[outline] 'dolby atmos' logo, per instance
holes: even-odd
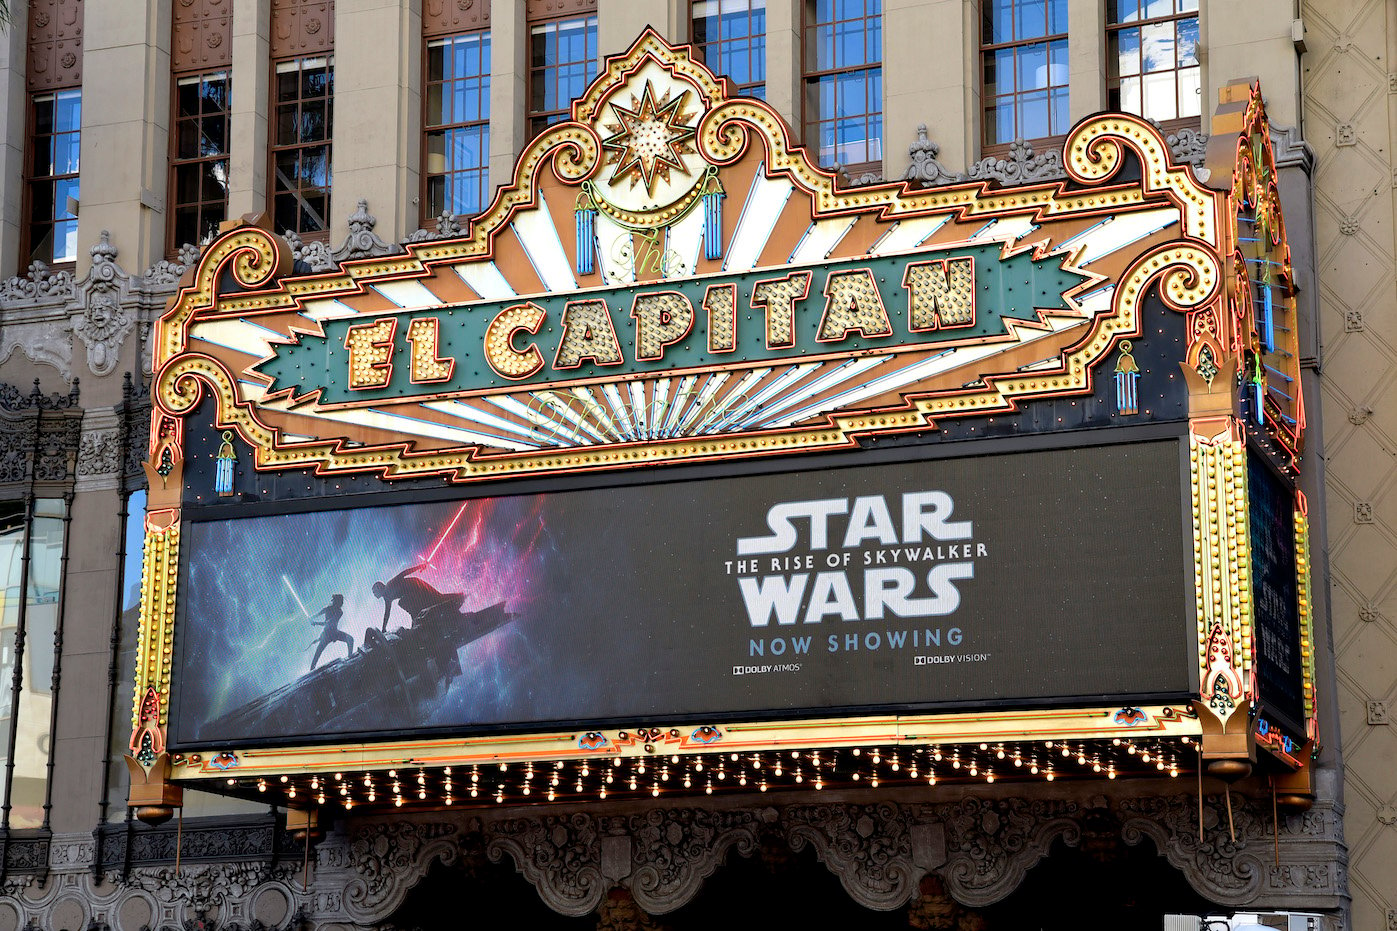
[[[974,540],[973,521],[952,519],[955,501],[943,490],[925,490],[892,495],[883,494],[782,502],[769,507],[766,517],[769,535],[737,538],[737,558],[725,562],[726,574],[736,577],[751,628],[798,627],[801,633],[827,621],[878,623],[879,628],[841,629],[836,633],[818,632],[825,642],[815,648],[835,652],[858,649],[957,646],[963,641],[961,629],[897,623],[950,616],[961,606],[961,583],[975,578],[975,559],[988,555],[986,544]],[[808,653],[813,636],[789,637],[791,652]],[[753,641],[749,652],[756,652],[761,641]]]

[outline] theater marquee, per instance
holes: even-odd
[[[1295,767],[1313,733],[1303,506],[1292,484],[1303,440],[1291,274],[1260,92],[1230,88],[1208,158],[1215,187],[1172,159],[1157,129],[1132,116],[1105,113],[1080,122],[1064,143],[1064,182],[1014,188],[847,184],[814,165],[766,103],[735,96],[687,53],[648,32],[520,156],[513,180],[461,238],[411,244],[403,254],[348,262],[332,273],[294,277],[286,241],[252,223],[233,224],[206,251],[157,327],[140,661],[133,721],[133,803],[154,809],[174,803],[178,780],[217,780],[231,792],[266,791],[266,777],[324,797],[324,772],[362,769],[366,777],[344,803],[377,803],[369,774],[409,762],[452,794],[452,766],[516,762],[528,768],[498,799],[529,794],[534,764],[576,762],[579,792],[598,753],[621,757],[744,749],[953,745],[1019,755],[1015,740],[1074,740],[1082,764],[1115,774],[1120,738],[1156,740],[1154,762],[1177,773],[1183,737],[1203,739],[1207,755],[1254,755],[1258,741]]]

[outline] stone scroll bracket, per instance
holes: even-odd
[[[445,866],[465,884],[490,882],[503,865],[533,885],[545,906],[561,914],[597,917],[599,927],[662,927],[664,915],[690,904],[710,878],[736,857],[759,857],[774,869],[807,849],[835,876],[853,901],[874,910],[909,909],[909,919],[984,907],[1008,897],[1058,841],[1090,853],[1148,842],[1204,898],[1226,909],[1322,912],[1330,916],[1326,931],[1343,931],[1347,860],[1339,807],[1321,799],[1311,810],[1272,821],[1270,798],[1231,794],[1233,841],[1223,795],[1204,796],[1202,839],[1196,794],[1093,796],[1083,787],[1070,798],[969,795],[949,803],[925,803],[909,793],[890,793],[887,800],[833,797],[826,803],[713,808],[615,806],[583,811],[531,810],[477,811],[353,819],[341,823],[316,847],[307,887],[298,856],[271,862],[264,856],[222,848],[237,831],[208,832],[209,858],[172,868],[169,831],[140,834],[166,842],[147,866],[139,844],[129,873],[105,869],[94,882],[92,835],[56,835],[48,847],[48,880],[12,873],[0,886],[0,927],[186,927],[189,921],[228,931],[260,927],[277,931],[356,931],[385,927],[430,871]]]
[[[736,855],[782,858],[809,848],[857,904],[885,912],[913,905],[928,887],[943,890],[963,909],[992,905],[1012,893],[1056,843],[1107,848],[1149,841],[1200,895],[1226,909],[1341,911],[1346,858],[1336,809],[1321,805],[1301,815],[1284,816],[1274,835],[1269,801],[1232,794],[1234,842],[1228,832],[1225,798],[1208,795],[1203,804],[1203,840],[1199,840],[1197,796],[1186,795],[1072,799],[971,797],[945,804],[887,801],[731,809],[661,808],[626,814],[545,813],[510,816],[496,812],[450,821],[375,822],[355,827],[348,836],[333,835],[320,847],[319,887],[345,889],[339,906],[316,914],[323,921],[360,926],[386,920],[436,862],[466,867],[472,861],[512,865],[551,910],[577,917],[638,906],[645,915],[662,916],[691,902],[707,880]],[[1278,840],[1282,859],[1274,863]]]

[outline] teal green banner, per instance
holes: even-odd
[[[1066,255],[1057,253],[1038,259],[1030,248],[1001,259],[1003,244],[992,242],[931,251],[563,293],[555,293],[324,321],[324,337],[303,335],[296,344],[280,345],[257,369],[272,378],[271,394],[291,388],[298,399],[319,390],[321,404],[378,403],[448,394],[489,393],[568,382],[738,366],[795,363],[821,357],[919,350],[1009,336],[1008,321],[1038,322],[1038,310],[1067,310],[1064,294],[1087,279],[1085,273],[1061,267]]]

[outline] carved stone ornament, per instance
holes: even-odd
[[[26,395],[13,385],[0,383],[0,483],[63,482],[72,479],[73,464],[77,457],[82,419],[78,406],[79,390],[76,378],[67,395],[44,395],[36,378],[32,390]]]
[[[377,222],[377,218],[368,213],[368,202],[364,199],[360,199],[357,204],[357,209],[346,219],[350,232],[343,244],[331,254],[337,263],[349,260],[395,254],[402,251],[399,247],[384,241],[374,232]]]
[[[93,884],[91,836],[57,835],[48,849],[50,878],[44,886],[29,886],[29,877],[9,877],[0,888],[0,909],[14,909],[23,926],[52,927],[55,910],[66,902],[81,902],[83,927],[203,928],[212,931],[295,928],[302,931],[384,928],[433,866],[440,862],[469,884],[486,859],[511,863],[553,910],[572,916],[596,915],[600,927],[620,929],[664,927],[659,917],[691,902],[706,879],[738,856],[766,855],[767,844],[798,852],[808,845],[856,902],[880,911],[908,908],[909,927],[960,928],[975,908],[1003,900],[1057,841],[1108,855],[1120,843],[1134,845],[1148,839],[1200,894],[1223,907],[1308,911],[1340,908],[1347,876],[1339,809],[1326,801],[1272,825],[1270,799],[1231,795],[1233,840],[1223,797],[1205,796],[1200,839],[1198,798],[1194,795],[1090,797],[1078,792],[1076,798],[968,797],[949,803],[833,801],[828,804],[714,809],[699,807],[550,812],[535,809],[353,819],[315,847],[315,863],[306,875],[296,855],[272,865],[252,852],[227,851],[223,862],[189,862],[177,872],[170,863],[174,831],[161,831],[163,865],[141,865],[139,853],[128,876],[102,871],[100,884]],[[199,831],[186,825],[186,841],[200,849]],[[1280,863],[1275,860],[1273,829],[1280,844]]]
[[[1183,128],[1167,135],[1166,142],[1170,146],[1171,154],[1176,163],[1201,165],[1205,156],[1209,134],[1190,128]]]
[[[118,431],[114,429],[83,432],[79,443],[77,474],[82,476],[114,474],[119,471],[121,458],[120,453]]]
[[[73,317],[73,331],[86,346],[88,366],[95,375],[104,376],[113,371],[118,363],[121,347],[135,322],[122,306],[123,293],[128,286],[129,278],[116,264],[117,249],[111,244],[108,231],[103,230],[98,243],[91,248],[92,265],[88,275],[79,286],[80,312]]]
[[[142,276],[147,287],[161,289],[174,287],[188,268],[197,262],[200,250],[198,246],[188,243],[180,247],[175,260],[161,259],[145,271]]]
[[[399,240],[403,245],[407,244],[454,238],[460,236],[464,230],[455,214],[445,212],[435,219],[433,228],[420,229]]]
[[[317,273],[335,269],[337,265],[326,243],[317,241],[305,242],[294,231],[286,230],[283,235],[291,248],[297,273]]]
[[[938,160],[939,145],[928,138],[927,124],[920,124],[917,128],[917,139],[909,147],[910,164],[903,179],[919,181],[925,185],[930,186],[956,183],[961,177],[947,170]]]
[[[53,271],[42,261],[34,261],[28,268],[27,275],[12,277],[0,283],[0,300],[6,301],[17,300],[38,300],[54,298],[66,299],[72,297],[74,292],[73,275],[67,271]]]
[[[1067,175],[1057,150],[1037,154],[1029,143],[1023,140],[1013,140],[1006,158],[987,157],[972,165],[968,172],[953,173],[938,161],[939,144],[929,139],[926,124],[920,124],[917,131],[917,138],[909,147],[910,165],[902,177],[906,180],[916,180],[927,186],[949,185],[970,180],[994,180],[1006,186],[1062,178]],[[1167,135],[1166,140],[1175,163],[1202,166],[1209,135],[1191,128],[1181,128]]]
[[[1038,154],[1026,140],[1016,139],[1010,143],[1007,156],[1002,158],[992,156],[984,158],[972,165],[964,175],[964,179],[980,181],[994,180],[1006,185],[1026,184],[1031,182],[1052,180],[1066,176],[1060,152],[1053,150]]]

